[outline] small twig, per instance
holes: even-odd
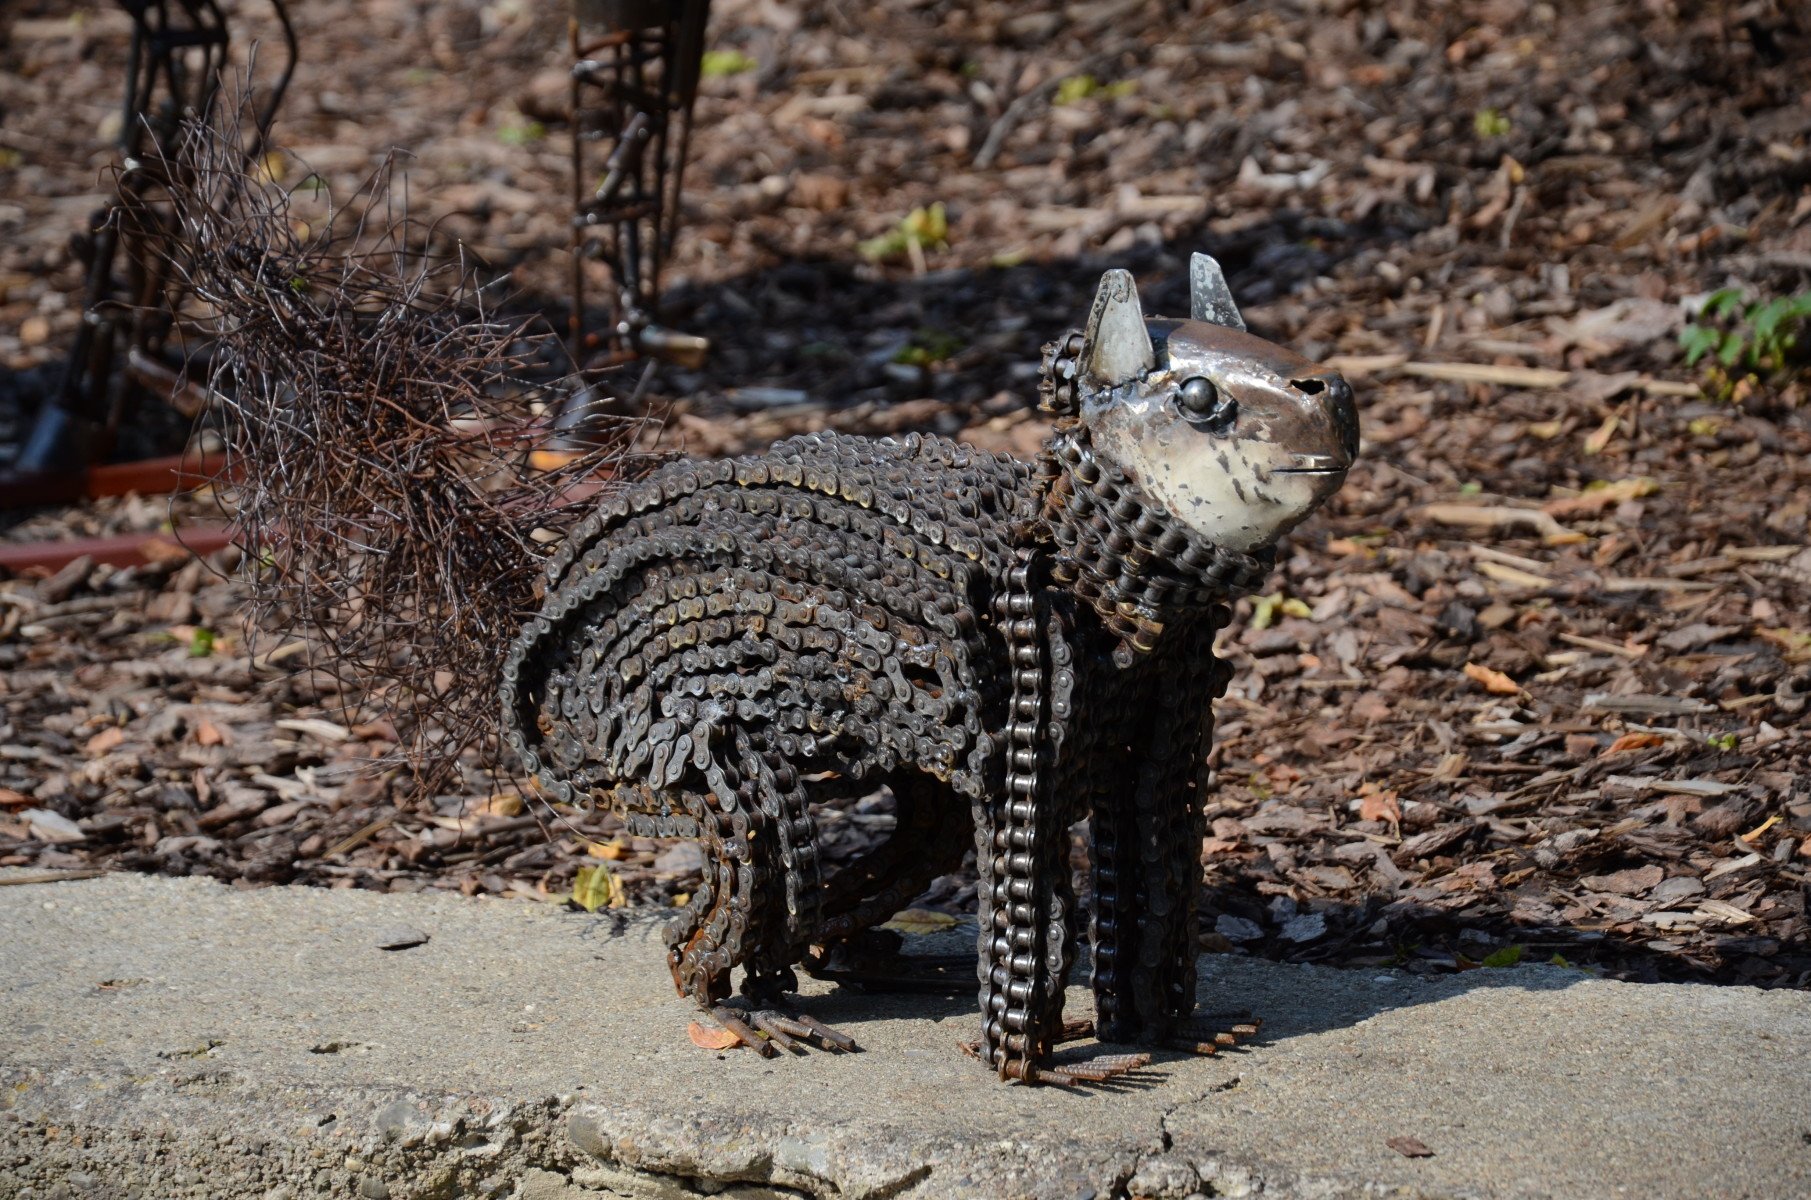
[[[1055,95],[1065,80],[1080,75],[1093,73],[1123,53],[1122,48],[1092,56],[1070,70],[1056,72],[1034,87],[1016,97],[993,123],[976,154],[972,165],[977,169],[987,169],[1000,152],[1006,139],[1033,108]]]
[[[321,857],[326,860],[345,853],[357,847],[394,822],[397,813],[391,812],[377,818],[328,849]]]
[[[103,876],[106,872],[99,870],[76,869],[78,870],[25,872],[21,874],[0,876],[0,886],[19,886],[45,884],[91,879]]]

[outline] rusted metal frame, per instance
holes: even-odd
[[[224,456],[217,454],[196,455],[191,453],[121,464],[91,467],[85,470],[30,476],[0,476],[0,508],[22,508],[125,495],[132,492],[143,496],[162,495],[192,489],[218,476],[226,467]]]
[[[155,0],[119,0],[133,23],[117,146],[120,162],[115,199],[94,221],[82,319],[67,357],[62,379],[21,461],[21,487],[7,491],[58,490],[54,475],[71,439],[81,436],[77,421],[94,425],[94,442],[77,448],[83,459],[104,458],[143,391],[195,398],[194,386],[158,360],[176,322],[182,298],[172,293],[172,233],[151,196],[173,182],[157,173],[173,159],[171,141],[185,112],[207,112],[218,94],[230,39],[226,14],[214,0]],[[256,117],[247,156],[262,153],[275,112],[292,78],[299,47],[284,0],[271,0],[287,51],[284,65]],[[120,252],[126,255],[124,279],[115,278]],[[184,61],[193,50],[201,51],[199,64]],[[155,104],[160,93],[167,95],[161,112]]]
[[[157,164],[168,162],[171,139],[184,106],[204,112],[215,97],[229,39],[225,15],[215,3],[180,0],[187,28],[174,24],[168,0],[124,4],[134,21],[133,62],[118,149],[121,157],[118,193],[97,236],[83,326],[99,333],[88,360],[88,377],[79,381],[73,368],[65,379],[64,402],[102,423],[104,442],[131,413],[135,388],[131,376],[113,371],[123,332],[125,345],[153,357],[160,353],[173,323],[174,298],[165,296],[168,274],[167,232],[152,205],[150,193],[169,182],[157,176]],[[113,273],[119,251],[126,251],[125,288],[115,288]],[[123,327],[111,314],[122,290],[128,317]],[[203,62],[193,71],[184,60],[185,51],[200,49]],[[154,110],[161,82],[168,112]]]
[[[0,570],[16,572],[32,569],[55,571],[86,556],[96,564],[120,567],[145,565],[189,554],[204,556],[233,543],[235,533],[226,525],[208,523],[185,527],[176,533],[158,531],[105,537],[0,544]]]
[[[707,348],[704,340],[671,333],[654,325],[665,262],[673,250],[708,0],[670,0],[652,5],[597,5],[595,14],[624,26],[587,40],[577,13],[570,22],[572,136],[571,301],[567,329],[574,360],[591,371],[625,364],[645,355],[696,366]],[[612,276],[611,318],[607,330],[588,328],[585,260],[595,255],[604,261]],[[604,179],[591,187],[586,143],[605,139],[614,141],[604,160]]]

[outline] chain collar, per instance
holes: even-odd
[[[1230,600],[1260,587],[1276,559],[1271,547],[1251,555],[1210,544],[1148,499],[1125,473],[1097,455],[1079,415],[1078,362],[1082,347],[1081,334],[1072,332],[1045,347],[1039,407],[1058,416],[1055,429],[1038,462],[1037,484],[1041,495],[1041,518],[1057,548],[1050,575],[1054,582],[1070,587],[1093,607],[1107,627],[1122,640],[1116,657],[1128,663],[1132,653],[1154,650],[1166,624],[1185,614],[1221,608]]]

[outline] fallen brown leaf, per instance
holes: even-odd
[[[494,794],[480,803],[474,811],[481,814],[505,818],[512,818],[519,815],[524,811],[525,805],[520,793],[515,791],[506,791]]]
[[[1469,678],[1483,686],[1489,693],[1503,695],[1521,695],[1524,690],[1507,675],[1499,671],[1475,663],[1467,662],[1463,668],[1463,673]]]
[[[1663,745],[1666,739],[1658,734],[1642,732],[1633,732],[1619,736],[1602,752],[1606,755],[1615,754]]]
[[[84,747],[86,754],[96,757],[106,754],[123,743],[125,734],[119,726],[112,726],[102,730],[89,738]]]
[[[380,740],[399,743],[401,736],[390,719],[382,718],[352,726],[350,731],[353,737],[364,740]]]
[[[1393,790],[1375,790],[1366,795],[1361,787],[1362,798],[1359,811],[1360,819],[1368,821],[1379,820],[1397,824],[1401,818],[1400,805],[1397,792]]]
[[[737,1047],[741,1044],[740,1039],[728,1030],[707,1028],[696,1021],[691,1021],[688,1025],[688,1037],[695,1045],[707,1050],[725,1050]]]

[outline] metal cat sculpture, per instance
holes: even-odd
[[[1213,702],[1229,678],[1211,646],[1233,599],[1265,578],[1276,542],[1338,489],[1359,447],[1354,395],[1340,374],[1247,333],[1216,262],[1193,257],[1190,319],[1146,318],[1128,272],[1106,273],[1084,328],[1047,347],[1041,402],[1058,420],[1039,458],[1028,463],[928,436],[875,440],[828,433],[794,438],[740,459],[673,462],[610,495],[566,537],[548,562],[543,606],[506,655],[501,693],[505,739],[545,790],[564,801],[615,807],[638,835],[695,838],[707,856],[705,879],[668,933],[674,984],[726,1029],[759,1051],[856,1044],[787,1001],[797,976],[886,918],[975,848],[979,882],[979,1056],[1004,1079],[1067,1084],[1108,1079],[1149,1061],[1140,1053],[1056,1062],[1054,1048],[1077,1037],[1208,1050],[1216,1043],[1194,1026],[1202,805]],[[832,873],[822,863],[812,801],[886,787],[897,797],[897,832],[867,857]],[[1084,921],[1071,889],[1068,829],[1089,818],[1094,908],[1086,915],[1095,1008],[1093,1022],[1063,1020],[1064,988]]]

